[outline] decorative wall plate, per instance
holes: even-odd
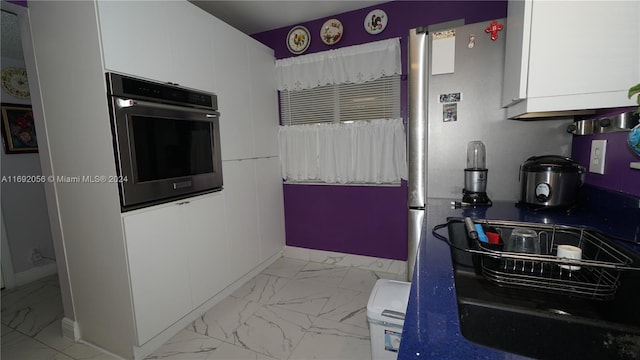
[[[287,46],[290,52],[294,54],[300,54],[304,52],[308,49],[311,40],[309,31],[306,27],[302,26],[296,26],[290,30],[287,36]]]
[[[364,27],[366,31],[370,34],[378,34],[382,32],[386,27],[388,20],[387,14],[383,10],[377,9],[368,13],[364,20]]]
[[[8,67],[1,70],[1,85],[4,90],[10,95],[20,99],[30,99],[30,93],[27,74],[26,69],[22,68],[14,67]]]
[[[342,24],[339,20],[335,19],[330,19],[325,22],[322,27],[320,33],[321,40],[328,45],[332,45],[338,42],[342,38],[343,32],[343,28]]]

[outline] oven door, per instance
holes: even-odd
[[[112,123],[116,164],[119,177],[124,180],[119,183],[119,187],[122,207],[124,211],[144,206],[165,202],[199,193],[222,189],[222,171],[220,151],[219,114],[214,111],[134,100],[117,97],[111,97]]]

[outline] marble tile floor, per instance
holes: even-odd
[[[351,267],[343,267],[282,257],[176,335],[146,359],[199,359],[371,359],[369,330],[366,315],[366,308],[369,295],[378,278],[397,279],[399,275]],[[70,359],[113,360],[117,358],[82,343],[76,343],[63,338],[60,325],[63,314],[59,287],[56,275],[13,289],[2,291],[1,360],[66,360]]]

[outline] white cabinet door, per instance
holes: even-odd
[[[183,207],[187,214],[184,225],[184,234],[185,246],[188,250],[188,262],[190,277],[191,291],[194,308],[202,304],[230,284],[231,280],[229,269],[230,260],[228,254],[227,236],[224,209],[224,200],[222,192],[218,192],[192,201]]]
[[[105,68],[108,70],[125,73],[159,81],[178,81],[171,78],[171,73],[167,70],[172,68],[171,57],[171,29],[168,25],[172,19],[170,15],[173,7],[171,2],[121,1],[99,1],[98,8]]]
[[[588,1],[584,2],[552,1],[535,1],[532,15],[533,23],[531,35],[528,90],[528,96],[533,97],[616,91],[626,91],[640,80],[639,52],[640,48],[640,27],[637,22],[640,15],[640,1]],[[596,24],[606,24],[605,31]]]
[[[222,290],[232,282],[229,266],[230,261],[225,220],[224,198],[222,192],[184,200],[177,203],[123,216],[138,340],[139,345],[144,343],[199,306]]]
[[[527,94],[526,90],[527,86],[528,71],[529,49],[532,1],[510,1],[508,7],[505,62],[503,85],[503,96],[502,103],[503,107],[526,98]]]
[[[260,259],[263,261],[282,250],[285,244],[284,212],[283,195],[283,187],[279,163],[279,158],[275,157],[256,159],[257,203],[259,231]]]
[[[509,1],[503,97],[503,106],[509,106],[508,117],[514,117],[524,113],[591,109],[630,106],[635,104],[626,97],[629,88],[640,81],[640,27],[637,20],[640,15],[640,1],[597,1],[589,2],[532,0],[522,1]],[[593,24],[606,24],[606,31],[598,26]]]
[[[186,262],[187,250],[185,243],[186,235],[181,224],[186,220],[181,206],[175,205],[124,216],[123,218],[131,283],[138,344],[140,346],[192,310],[191,291],[189,281],[189,270]]]
[[[172,2],[174,8],[171,18],[171,22],[164,25],[171,28],[171,61],[174,81],[184,86],[196,89],[214,92],[214,76],[213,59],[214,47],[213,32],[214,20],[212,16],[189,2]]]
[[[220,121],[221,146],[222,160],[244,159],[254,157],[254,145],[252,127],[251,84],[249,65],[249,53],[248,46],[249,40],[246,35],[220,21],[215,21],[214,28],[214,41],[216,45],[216,50],[214,56],[215,86],[218,97],[219,110],[221,114]]]
[[[236,279],[245,274],[259,264],[258,223],[256,193],[256,183],[255,160],[242,160],[238,161],[223,161],[224,187],[225,208],[228,236],[230,267],[232,278]]]
[[[99,14],[105,69],[164,82],[171,82],[195,89],[213,91],[213,32],[214,18],[188,1],[99,1]]]
[[[272,50],[257,42],[251,42],[249,46],[251,81],[251,93],[253,128],[253,135],[255,146],[255,157],[263,157],[278,156],[279,151],[278,144],[278,129],[279,121],[277,93],[275,81],[275,60]]]

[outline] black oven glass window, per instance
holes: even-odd
[[[140,116],[132,116],[132,123],[134,149],[137,172],[137,182],[143,182],[208,173],[213,172],[212,124],[210,122],[200,121],[181,120]]]

